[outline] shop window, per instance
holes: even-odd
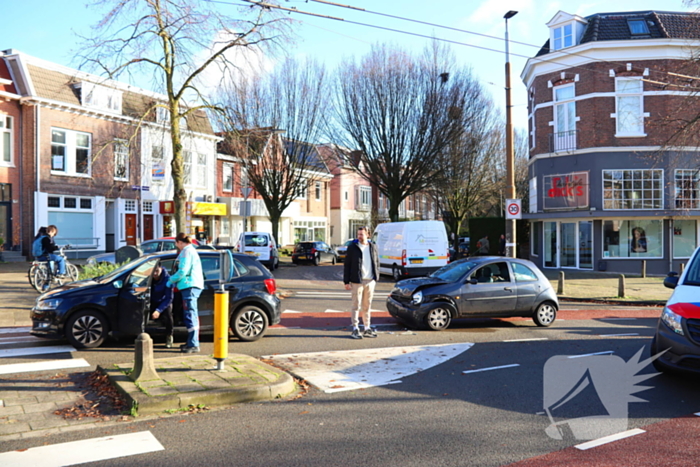
[[[542,222],[532,222],[531,246],[532,256],[539,256],[541,249],[541,244]]]
[[[643,257],[654,258],[663,257],[662,247],[663,243],[663,224],[661,220],[642,220],[608,221],[603,221],[603,258],[632,258]]]
[[[697,224],[696,220],[673,220],[673,254],[674,258],[689,258],[696,248],[697,242]]]
[[[630,210],[663,209],[663,169],[651,169],[649,170],[603,170],[603,208],[607,210]]]

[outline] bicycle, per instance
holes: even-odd
[[[34,260],[28,271],[28,278],[30,283],[38,293],[43,293],[66,283],[78,280],[79,271],[76,265],[69,262],[64,253],[64,249],[67,249],[71,246],[67,245],[59,248],[59,255],[64,258],[66,266],[66,275],[63,277],[59,277],[56,270],[57,266],[54,261],[46,260]]]

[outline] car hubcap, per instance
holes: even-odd
[[[545,324],[549,324],[553,321],[554,317],[554,308],[548,305],[543,305],[545,306],[540,307],[538,314],[539,319],[541,323]]]
[[[448,312],[444,309],[439,308],[431,311],[428,317],[429,322],[432,328],[438,329],[446,326],[449,318]]]
[[[398,268],[395,267],[393,270],[393,276],[396,281],[398,281],[400,278],[400,273],[398,269]]]
[[[264,321],[262,316],[258,313],[254,311],[250,311],[242,314],[237,326],[238,329],[241,334],[247,337],[253,337],[259,334],[263,329],[264,325]]]
[[[88,316],[83,316],[76,320],[72,328],[72,333],[76,340],[84,344],[89,344],[94,342],[101,338],[103,332],[103,328],[100,320],[93,316],[87,315]]]

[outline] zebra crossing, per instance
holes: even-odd
[[[71,353],[77,350],[71,345],[51,345],[52,341],[29,335],[30,327],[0,328],[0,375],[6,375],[18,373],[87,367],[91,366],[85,359],[48,359],[52,356],[56,356],[60,354]],[[35,356],[38,361],[15,363],[5,363],[15,358],[30,359]]]

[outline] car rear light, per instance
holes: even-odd
[[[404,266],[404,268],[407,264],[406,257],[406,249],[402,250],[402,256],[401,260],[402,262],[402,266]]]
[[[269,278],[264,280],[265,285],[268,293],[272,295],[276,292],[276,282],[274,278]]]
[[[310,252],[312,255],[316,253],[317,250],[313,247],[311,248],[311,252]]]
[[[446,252],[447,260],[447,264],[451,263],[450,262],[450,252],[449,247]]]

